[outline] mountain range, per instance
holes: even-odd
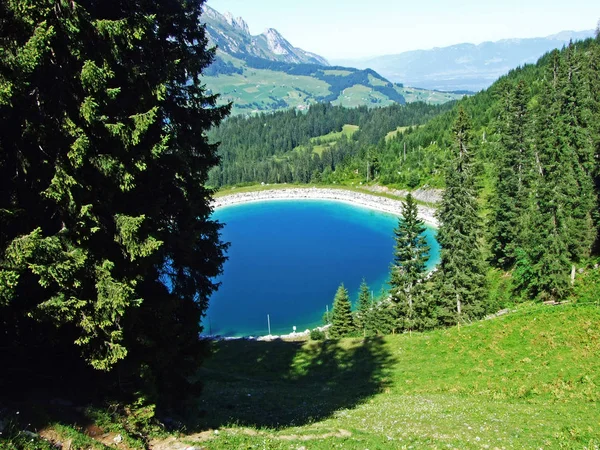
[[[509,39],[478,44],[463,43],[446,47],[411,51],[393,55],[351,60],[331,60],[332,65],[323,57],[292,45],[275,28],[269,28],[260,35],[252,35],[245,20],[228,13],[223,14],[206,5],[201,20],[205,23],[210,44],[218,49],[214,63],[205,72],[205,82],[208,89],[221,95],[222,101],[233,102],[233,114],[244,114],[283,109],[293,107],[301,110],[316,102],[327,102],[351,107],[362,106],[379,106],[416,101],[440,104],[489,87],[499,77],[524,64],[535,63],[540,56],[553,49],[562,47],[571,40],[579,40],[594,36],[594,31],[565,31],[543,38]]]
[[[584,31],[564,31],[547,37],[520,39],[507,39],[494,42],[485,42],[477,45],[468,43],[459,44],[446,47],[404,52],[399,54],[360,59],[332,60],[337,64],[347,65],[361,69],[371,68],[393,82],[400,82],[408,86],[417,86],[422,88],[449,91],[459,90],[476,91],[489,87],[494,81],[511,70],[525,64],[535,63],[540,56],[551,50],[562,47],[570,41],[582,40],[594,36],[594,30]]]
[[[260,35],[252,36],[244,19],[228,14],[222,14],[206,5],[201,19],[205,24],[210,43],[218,48],[214,63],[204,72],[204,82],[209,90],[220,94],[222,102],[233,102],[232,114],[248,114],[286,109],[292,107],[302,110],[317,102],[324,102],[351,107],[364,106],[372,107],[417,101],[439,104],[462,97],[463,93],[436,92],[417,88],[406,88],[400,83],[393,83],[373,70],[329,65],[328,61],[320,56],[295,47],[271,27]]]

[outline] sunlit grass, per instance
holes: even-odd
[[[192,411],[181,417],[180,433],[168,435],[157,433],[143,441],[130,438],[126,433],[127,423],[113,424],[109,413],[99,411],[87,416],[104,430],[101,438],[90,439],[81,428],[56,424],[46,434],[74,448],[112,448],[119,433],[123,438],[116,447],[124,449],[147,445],[161,449],[194,447],[214,450],[238,448],[293,449],[386,449],[419,448],[494,449],[549,448],[597,449],[600,445],[600,307],[573,302],[559,306],[523,304],[498,317],[445,330],[370,338],[351,338],[334,341],[282,342],[230,341],[213,343],[214,354],[196,374],[205,384],[203,396],[191,399]],[[10,441],[0,441],[0,448],[53,448],[34,436],[18,431]]]
[[[216,344],[217,354],[206,364],[205,426],[223,428],[210,442],[209,448],[221,449],[233,445],[265,445],[269,448],[290,448],[290,442],[306,442],[307,448],[452,448],[597,448],[600,443],[600,356],[600,309],[593,307],[526,305],[507,315],[462,327],[420,334],[389,336],[376,343],[349,338],[338,343],[264,344],[240,341]],[[221,405],[231,401],[231,409]]]

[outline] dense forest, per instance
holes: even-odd
[[[306,113],[293,110],[249,117],[232,117],[210,133],[210,138],[220,143],[219,150],[221,164],[209,173],[209,186],[218,187],[243,183],[287,183],[332,182],[348,176],[348,170],[357,171],[363,160],[370,160],[370,178],[379,176],[378,156],[381,152],[381,147],[386,145],[386,135],[399,127],[407,127],[408,131],[451,109],[452,103],[436,106],[419,103],[371,109],[364,107],[350,109],[324,103],[312,105]],[[350,137],[345,137],[327,146],[320,153],[313,150],[319,143],[319,138],[333,132],[340,132],[345,124],[357,125],[359,130]],[[366,166],[362,173],[366,175]]]

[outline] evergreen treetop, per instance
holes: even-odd
[[[392,300],[395,304],[395,315],[400,329],[412,329],[415,324],[415,315],[414,304],[418,296],[418,284],[421,283],[426,273],[426,264],[429,258],[429,250],[424,233],[426,229],[424,223],[418,216],[418,205],[410,192],[403,203],[402,218],[398,220],[398,225],[394,230],[394,259],[391,269],[390,283]]]

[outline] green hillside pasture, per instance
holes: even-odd
[[[320,141],[320,144],[313,147],[313,152],[321,155],[325,149],[331,147],[344,136],[350,138],[359,128],[359,126],[347,124],[342,127],[342,131],[338,132],[332,132],[326,135],[315,137],[310,139],[311,143],[315,144]],[[307,146],[299,146],[291,151],[298,152],[304,150]]]
[[[401,127],[399,127],[395,130],[391,131],[386,135],[385,140],[387,141],[395,137],[399,133],[401,133],[405,131],[411,127],[405,126]]]
[[[269,70],[251,69],[245,69],[243,74],[221,75],[217,77],[207,77],[203,79],[209,89],[220,94],[222,103],[234,102],[233,114],[258,112],[262,110],[283,109],[291,107],[307,106],[315,101],[313,97],[325,96],[330,93],[328,84],[321,80],[306,76],[297,76]],[[274,99],[282,100],[287,104],[275,108],[269,107],[275,103]]]
[[[374,90],[370,87],[362,85],[355,85],[351,87],[344,89],[338,98],[331,103],[334,105],[342,105],[350,108],[365,105],[373,107],[382,106],[387,106],[396,103],[384,95]]]
[[[336,142],[340,140],[344,136],[350,138],[353,134],[357,132],[360,126],[356,125],[347,124],[342,126],[342,131],[338,132],[332,132],[328,134],[322,136],[311,138],[311,142],[315,142],[320,141],[323,143],[327,143]]]
[[[390,83],[375,77],[371,74],[369,74],[368,77],[370,83],[374,86],[386,86],[390,84]]]
[[[120,448],[124,450],[143,448],[164,449],[203,448],[214,450],[246,448],[275,449],[468,449],[594,449],[600,448],[600,308],[596,304],[578,305],[574,303],[558,306],[525,304],[503,315],[459,328],[382,337],[300,342],[281,341],[265,342],[238,340],[212,343],[213,354],[197,372],[205,387],[200,398],[189,397],[187,413],[174,411],[178,433],[168,433],[146,421],[145,416],[121,415],[113,409],[54,407],[52,411],[42,408],[33,415],[37,420],[31,421],[31,410],[21,425],[5,416],[0,448],[36,450],[57,448],[54,444],[38,439],[36,434],[19,430],[36,430],[42,437],[74,449],[101,448]]]
[[[325,75],[336,76],[346,76],[351,75],[354,73],[352,71],[344,70],[330,69],[332,70],[323,70],[323,72]]]
[[[447,92],[429,90],[411,87],[402,87],[395,86],[395,89],[406,98],[406,102],[410,103],[419,101],[434,105],[446,103],[454,100],[458,100],[464,97],[464,95]]]
[[[209,433],[210,442],[203,443],[210,449],[251,448],[295,449],[302,445],[309,449],[470,448],[536,448],[599,448],[600,439],[600,309],[592,306],[550,306],[524,306],[508,315],[462,327],[420,334],[306,343],[276,341],[272,343],[241,341],[214,343],[215,353],[199,374],[205,382],[205,392],[198,406],[201,416],[193,428],[221,430],[218,434]]]
[[[245,62],[240,59],[234,57],[230,55],[229,54],[217,49],[217,56],[223,60],[223,61],[228,62],[235,66],[235,67],[242,68],[246,67]]]

